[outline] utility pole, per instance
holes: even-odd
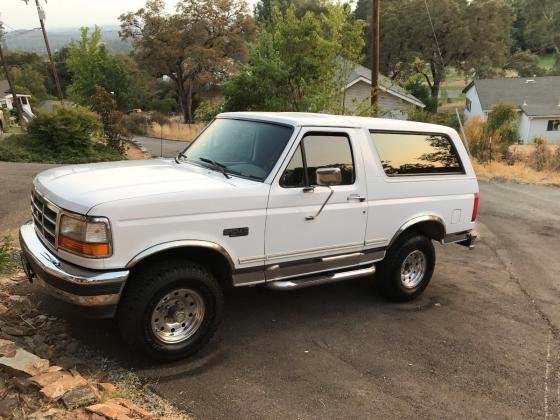
[[[54,61],[52,56],[49,42],[46,30],[44,20],[45,22],[45,14],[44,10],[40,7],[39,0],[35,0],[36,5],[39,18],[44,39],[46,47],[54,78],[57,91],[57,95],[61,103],[63,103],[63,96],[58,75]]]
[[[23,112],[22,105],[19,99],[16,94],[15,88],[10,74],[9,73],[7,64],[4,57],[1,39],[0,42],[0,59],[2,62],[2,66],[3,66],[13,99],[13,103],[16,108],[20,125],[25,125],[25,121],[23,117]]]
[[[378,112],[379,92],[379,52],[380,30],[380,0],[372,0],[372,18],[371,27],[372,31],[371,70],[371,104],[374,116],[377,116]]]

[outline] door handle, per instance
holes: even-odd
[[[355,201],[364,202],[366,201],[366,197],[362,196],[359,194],[350,194],[347,198],[348,201]]]

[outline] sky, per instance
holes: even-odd
[[[88,26],[97,25],[101,26],[118,24],[118,15],[128,11],[134,11],[145,5],[145,0],[45,0],[39,0],[46,13],[46,25],[48,29]],[[39,26],[34,0],[30,0],[27,6],[23,0],[0,0],[0,18],[8,31],[16,29],[31,29]],[[171,11],[177,0],[165,0],[168,7]],[[250,0],[249,3],[255,3]]]

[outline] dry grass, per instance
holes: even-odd
[[[536,171],[524,163],[520,162],[513,165],[509,165],[504,162],[494,161],[483,164],[473,158],[473,165],[478,178],[484,180],[507,181],[525,184],[533,184],[555,186],[560,186],[560,172],[554,171]]]
[[[168,140],[187,141],[192,141],[205,126],[201,124],[185,124],[173,122],[169,124],[161,125],[157,123],[153,123],[147,130],[147,135],[152,137],[161,138]]]

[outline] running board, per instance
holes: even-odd
[[[349,280],[374,274],[375,272],[375,266],[357,269],[356,270],[340,272],[332,274],[318,274],[317,276],[301,278],[302,279],[280,280],[271,282],[266,284],[266,287],[270,289],[279,291],[294,290],[314,286],[338,282],[341,281]]]

